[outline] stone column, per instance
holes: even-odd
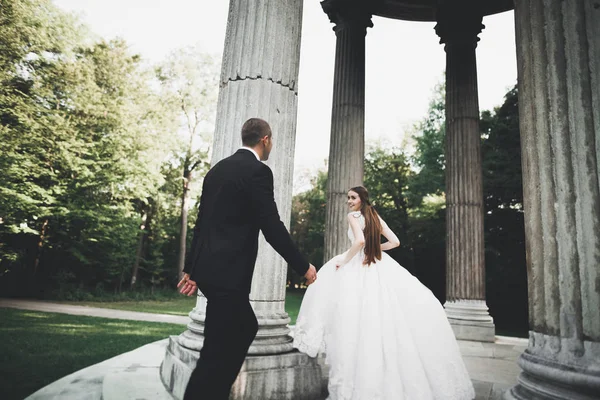
[[[322,8],[335,25],[334,29],[336,36],[336,48],[331,130],[328,170],[325,245],[324,254],[326,260],[347,250],[350,244],[347,235],[348,226],[346,217],[348,210],[346,202],[348,188],[363,184],[365,89],[365,44],[366,28],[373,26],[371,21],[373,2],[361,0],[326,0],[321,2]]]
[[[291,206],[297,107],[297,83],[299,64],[301,24],[303,4],[302,0],[230,0],[213,147],[212,165],[235,152],[241,145],[241,127],[249,117],[264,118],[272,127],[274,146],[268,163],[274,174],[275,199],[282,219],[289,226]],[[231,399],[311,399],[319,397],[321,385],[320,367],[311,359],[293,349],[288,326],[290,320],[284,308],[287,264],[260,236],[259,249],[250,296],[251,303],[259,322],[259,331],[240,374],[232,389]],[[203,342],[206,300],[200,292],[196,306],[190,314],[192,320],[187,331],[177,337],[171,337],[161,372],[162,380],[176,398],[181,398]]]
[[[519,108],[522,154],[530,326],[529,345],[518,361],[523,370],[518,379],[518,384],[505,394],[505,399],[598,399],[600,395],[600,47],[600,6],[589,0],[525,0],[515,2],[515,17],[518,71]]]
[[[440,6],[435,32],[441,37],[440,43],[445,43],[446,59],[446,202],[447,207],[446,278],[446,312],[457,338],[461,339],[493,342],[495,338],[495,329],[485,301],[485,276],[483,214],[482,165],[481,155],[477,82],[476,55],[477,36],[482,30],[482,14],[478,13],[476,3],[462,2],[470,7],[460,8],[454,2],[451,7]]]

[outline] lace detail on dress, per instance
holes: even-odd
[[[294,339],[293,342],[293,346],[303,353],[304,353],[313,358],[317,357],[319,353],[326,353],[326,344],[323,331],[319,329],[306,329],[308,325],[299,320],[294,328],[293,335]]]

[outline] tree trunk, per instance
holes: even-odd
[[[124,264],[121,273],[121,275],[119,279],[117,290],[117,293],[120,294],[122,293],[122,284],[124,280],[125,272],[125,270],[126,268]]]
[[[41,257],[41,254],[45,237],[46,232],[49,220],[45,219],[42,225],[39,238],[36,257],[34,263],[33,276],[36,276]]]
[[[144,209],[142,219],[142,223],[140,227],[140,231],[138,244],[136,254],[136,256],[132,270],[132,275],[131,279],[130,286],[133,289],[136,285],[139,266],[145,239],[146,235],[146,223],[148,215],[148,212]]]
[[[183,188],[182,197],[181,216],[180,239],[179,253],[178,266],[178,275],[179,279],[182,279],[185,260],[186,251],[187,233],[187,222],[188,216],[187,214],[189,190],[191,178],[191,171],[185,167],[183,177]]]

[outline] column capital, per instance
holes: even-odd
[[[455,44],[471,44],[475,47],[479,40],[478,34],[486,27],[482,24],[483,14],[478,0],[454,0],[456,1],[445,0],[439,5],[436,11],[436,17],[437,23],[434,28],[437,34],[440,38],[440,44],[452,45]]]
[[[374,27],[371,18],[374,10],[379,1],[365,0],[322,0],[321,5],[323,10],[328,16],[331,22],[335,24],[333,30],[337,33],[343,30],[350,29],[361,31],[366,35],[366,27]]]

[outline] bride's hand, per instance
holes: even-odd
[[[337,270],[343,266],[344,264],[344,259],[343,255],[338,255],[333,259],[336,269]]]

